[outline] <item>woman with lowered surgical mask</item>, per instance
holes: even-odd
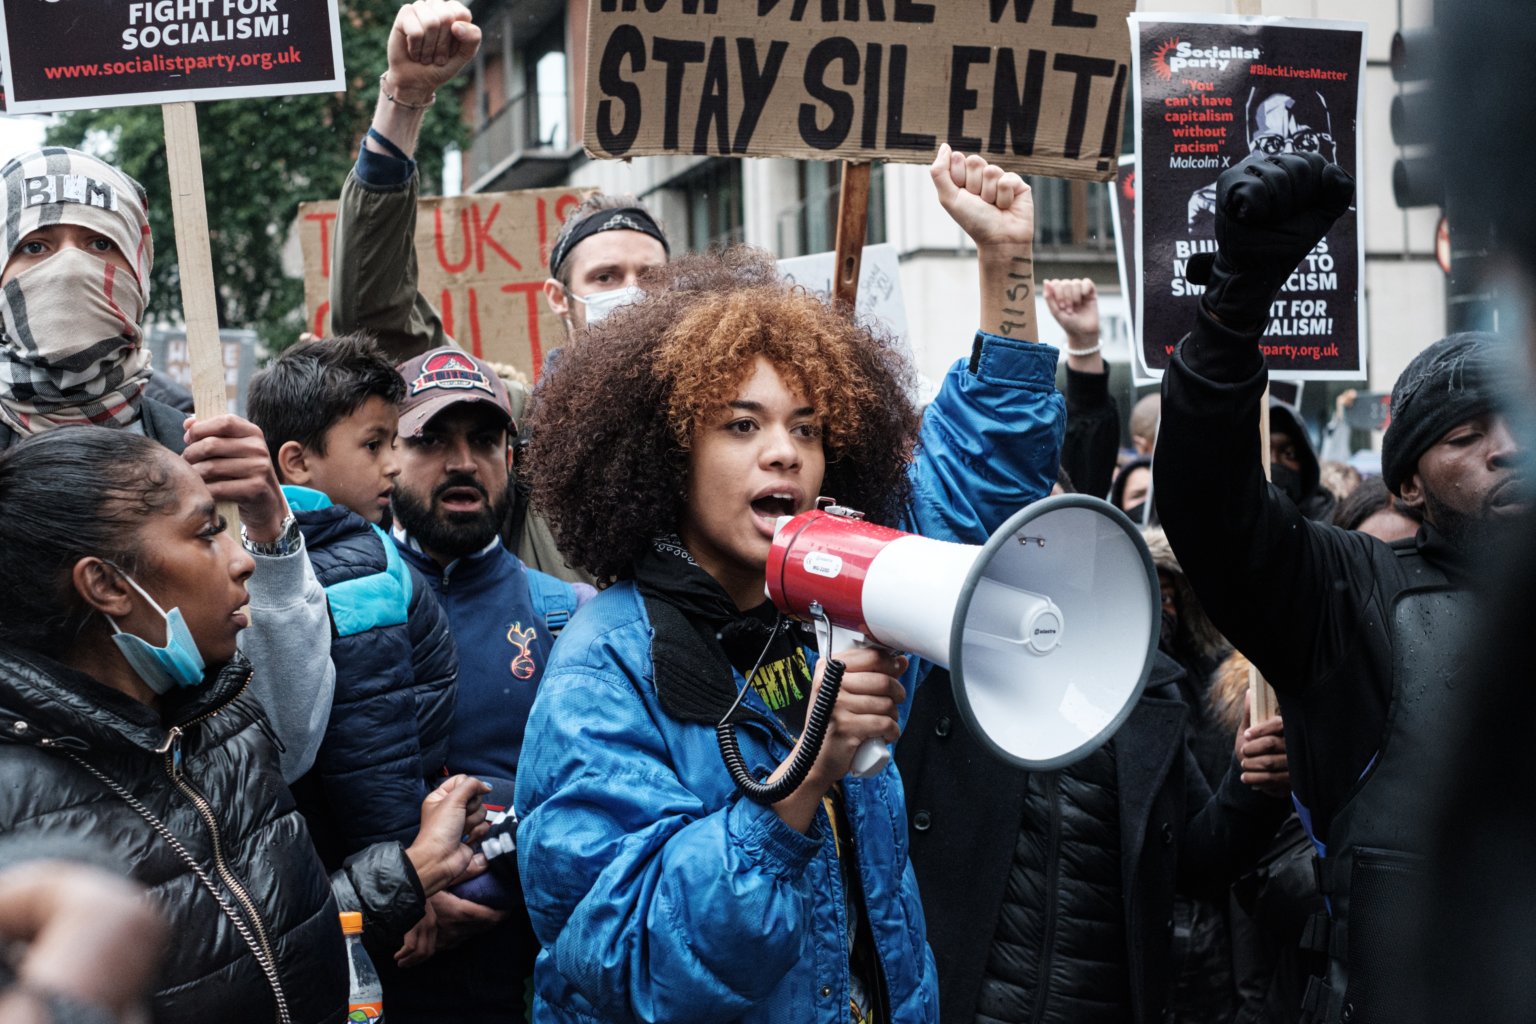
[[[284,777],[293,782],[312,766],[326,727],[335,679],[329,656],[331,625],[323,592],[308,563],[301,537],[285,502],[259,429],[233,414],[192,419],[144,393],[152,371],[143,336],[154,251],[143,188],[129,176],[88,154],[61,147],[46,147],[21,154],[0,166],[0,369],[0,449],[60,428],[93,425],[135,431],[182,455],[218,500],[237,504],[242,538],[257,562],[250,586],[253,627],[240,638],[241,649],[260,670],[252,689],[265,708],[282,753]]]
[[[328,1024],[343,1018],[349,978],[337,909],[361,910],[369,939],[391,952],[423,912],[424,900],[470,866],[471,852],[460,837],[483,835],[482,783],[457,776],[425,800],[420,832],[410,846],[376,843],[328,880],[280,772],[279,749],[262,707],[249,692],[254,669],[237,651],[255,559],[232,537],[198,473],[168,449],[130,431],[87,427],[45,432],[0,454],[0,790],[0,834],[105,843],[133,879],[147,886],[172,935],[151,1010],[159,1023],[235,1019]]]

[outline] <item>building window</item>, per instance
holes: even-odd
[[[730,244],[742,241],[744,220],[742,160],[717,158],[707,161],[678,180],[675,185],[682,193],[687,212],[688,245],[692,251],[702,251],[715,244]]]
[[[841,183],[841,162],[801,161],[797,165],[798,203],[779,215],[777,244],[780,255],[785,257],[830,251],[835,248]],[[866,244],[877,244],[886,241],[885,205],[883,164],[874,163],[871,174],[868,218],[866,228]]]
[[[484,28],[484,36],[471,89],[474,100],[474,112],[473,125],[476,130],[483,130],[489,122],[503,111],[508,103],[508,81],[506,62],[508,20],[503,16],[490,19]]]
[[[1036,176],[1028,178],[1033,194],[1035,214],[1035,244],[1039,246],[1113,252],[1114,240],[1110,215],[1108,189],[1099,183]]]
[[[568,144],[568,106],[564,23],[557,18],[535,38],[523,52],[528,110],[529,147],[535,149],[547,148],[564,149]]]
[[[465,184],[481,188],[524,188],[547,184],[561,172],[553,162],[569,155],[572,142],[569,81],[570,65],[566,49],[567,25],[563,5],[553,0],[521,2],[495,7],[481,18],[484,34],[464,112],[475,128],[465,160]]]

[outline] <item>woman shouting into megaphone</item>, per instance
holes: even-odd
[[[936,976],[907,852],[901,783],[894,769],[846,779],[856,749],[869,738],[894,741],[922,666],[876,649],[834,652],[844,671],[819,752],[800,749],[821,681],[798,628],[765,600],[765,568],[778,518],[809,510],[825,494],[877,521],[946,540],[977,544],[1017,509],[1046,494],[1056,478],[1065,409],[1053,385],[1057,351],[1034,342],[1031,195],[1020,177],[942,147],[931,170],[942,205],[979,245],[983,313],[969,359],[956,362],[922,424],[909,396],[912,370],[887,341],[815,296],[781,281],[768,254],[742,248],[677,260],[649,284],[647,298],[606,318],[546,377],[532,422],[534,502],[548,514],[566,558],[611,584],[573,619],[555,647],[529,721],[517,787],[519,865],[530,914],[543,948],[535,972],[536,1021],[937,1021]],[[801,752],[804,782],[771,804],[745,797],[722,761],[715,726],[734,723],[740,761],[757,782],[778,779]]]

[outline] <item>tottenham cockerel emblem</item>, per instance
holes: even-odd
[[[507,638],[512,646],[517,649],[518,653],[511,662],[510,671],[515,678],[525,680],[533,677],[537,667],[532,654],[532,646],[537,638],[537,631],[532,627],[523,628],[520,623],[515,623],[508,629]]]

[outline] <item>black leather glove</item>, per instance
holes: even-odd
[[[1254,155],[1222,173],[1217,180],[1215,231],[1219,250],[1191,258],[1186,274],[1191,282],[1207,286],[1202,299],[1204,308],[1224,324],[1242,329],[1263,324],[1279,291],[1296,267],[1348,208],[1355,191],[1354,181],[1343,169],[1314,153],[1271,156]]]

